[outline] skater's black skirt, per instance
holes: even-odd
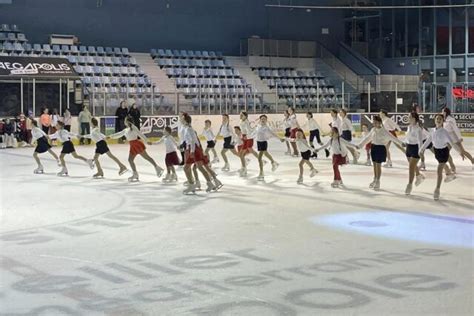
[[[290,137],[291,133],[291,127],[290,129],[289,127],[285,129],[285,137],[288,138]]]
[[[109,150],[107,143],[106,144],[105,140],[100,140],[100,141],[96,143],[96,148],[95,153],[101,155],[106,153],[110,151]]]
[[[376,145],[372,144],[371,151],[371,158],[374,163],[382,163],[386,161],[387,154],[386,149],[387,148],[383,145]]]
[[[259,152],[262,151],[267,151],[268,147],[268,142],[266,141],[257,141],[257,148]]]
[[[223,148],[226,149],[234,149],[234,145],[232,145],[232,136],[228,136],[230,137],[225,137],[224,139],[224,143]]]
[[[306,150],[308,151],[302,152],[300,153],[303,160],[309,160],[311,156],[311,152],[312,153],[310,150]]]
[[[420,158],[419,153],[419,146],[416,144],[407,144],[406,151],[406,157],[409,158],[413,158],[418,159]]]
[[[35,149],[35,152],[39,153],[43,153],[47,151],[51,148],[51,146],[48,141],[48,139],[44,136],[37,140],[37,145]]]
[[[207,148],[212,149],[215,147],[215,142],[213,141],[207,141]]]
[[[75,150],[73,143],[71,141],[67,141],[63,143],[63,145],[62,149],[61,154],[69,154],[76,151]]]
[[[434,152],[436,160],[440,163],[444,163],[448,162],[449,157],[449,153],[450,151],[448,147],[444,147],[446,148],[438,149],[439,148],[434,148]]]
[[[345,140],[349,142],[353,141],[352,140],[352,134],[350,130],[345,130],[341,132],[343,133],[342,134],[341,137]]]

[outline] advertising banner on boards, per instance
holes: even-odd
[[[68,77],[79,77],[72,66],[67,59],[63,58],[33,57],[22,57],[0,56],[0,77],[49,77],[53,78]]]

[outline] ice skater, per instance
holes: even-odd
[[[289,114],[287,110],[286,109],[284,113],[284,117],[283,121],[282,121],[285,132],[284,134],[285,138],[285,142],[287,147],[287,152],[286,150],[285,155],[290,155],[292,154],[290,144],[290,139],[291,131],[290,133],[291,127],[289,118]]]
[[[111,152],[107,144],[106,140],[106,136],[100,132],[98,124],[98,120],[96,118],[92,118],[91,121],[92,129],[90,133],[91,134],[81,135],[81,137],[86,139],[90,139],[95,142],[96,146],[94,158],[95,165],[97,169],[97,173],[93,175],[93,179],[103,178],[104,174],[103,170],[99,161],[99,157],[105,153],[110,158],[118,165],[119,169],[118,174],[121,175],[128,171],[125,165],[115,156]]]
[[[443,126],[444,122],[444,118],[442,114],[437,114],[435,117],[435,121],[436,127],[430,134],[427,140],[420,149],[420,155],[425,151],[429,144],[433,144],[434,151],[435,153],[435,157],[438,162],[437,175],[437,182],[435,190],[433,196],[435,200],[439,200],[440,194],[440,189],[443,178],[443,171],[445,168],[445,166],[449,159],[450,146],[454,145],[449,133]],[[456,178],[454,174],[448,168],[446,179],[443,181],[450,182]],[[464,152],[461,151],[461,156],[464,160]]]
[[[387,144],[391,141],[397,144],[401,147],[405,145],[401,141],[386,130],[382,124],[382,120],[380,116],[375,116],[373,119],[373,127],[367,136],[361,140],[357,147],[360,148],[369,142],[372,142],[371,151],[371,157],[373,165],[374,178],[372,182],[370,183],[369,188],[376,190],[380,190],[380,182],[382,171],[382,165],[387,159]]]
[[[254,141],[251,135],[253,134],[254,129],[250,125],[248,118],[248,113],[244,111],[240,112],[240,125],[241,135],[240,137],[242,141],[241,147],[242,146],[240,151],[238,151],[241,162],[242,167],[239,172],[241,176],[246,176],[247,172],[247,165],[249,160],[244,157],[248,154],[252,154],[258,160],[258,153],[253,149]]]
[[[352,123],[352,121],[347,118],[347,112],[345,109],[341,109],[339,113],[342,122],[341,127],[342,132],[341,137],[345,140],[350,143],[352,140],[353,135],[354,131]],[[358,164],[359,152],[357,151],[352,147],[348,147],[349,152],[350,152],[353,157],[353,164]]]
[[[384,110],[381,110],[379,114],[382,121],[383,127],[391,134],[396,138],[397,136],[397,131],[401,131],[401,130],[400,126],[396,123],[388,116],[388,112]],[[392,168],[392,163],[390,149],[391,141],[389,141],[386,146],[386,151],[387,161],[385,165],[383,166]],[[402,152],[405,152],[404,148],[398,147]]]
[[[271,161],[273,173],[278,167],[280,165],[274,160],[272,156],[268,151],[268,140],[273,137],[280,139],[281,143],[285,141],[284,139],[279,137],[275,132],[273,132],[267,124],[267,115],[260,115],[260,123],[254,131],[252,137],[256,139],[257,143],[258,154],[259,168],[259,174],[256,180],[263,181],[264,179],[264,175],[263,168],[264,164],[263,160],[263,156],[264,156]],[[296,137],[296,130],[295,135]]]
[[[344,186],[340,172],[339,167],[347,163],[347,159],[348,147],[356,148],[356,146],[348,142],[342,138],[337,127],[332,127],[329,141],[321,147],[315,149],[318,151],[330,147],[333,155],[332,158],[332,162],[334,175],[334,179],[331,185],[334,188],[343,188]]]
[[[212,163],[218,163],[219,159],[217,153],[215,149],[216,141],[216,137],[213,132],[212,129],[211,124],[212,124],[210,120],[205,120],[205,126],[203,131],[202,134],[205,138],[207,143],[207,146],[205,150],[205,154],[210,158],[209,152],[212,152],[214,157],[211,162]]]
[[[367,166],[371,166],[371,159],[370,155],[371,149],[371,141],[364,146],[364,148],[366,152],[366,164]],[[366,137],[369,133],[370,132],[367,124],[361,124],[361,128],[362,130],[361,134],[362,138]]]
[[[230,126],[229,119],[229,115],[227,114],[222,114],[222,123],[220,127],[219,131],[215,138],[222,136],[224,140],[223,148],[221,152],[221,154],[225,164],[223,168],[222,167],[222,171],[229,171],[230,167],[228,159],[226,155],[227,151],[231,151],[234,155],[240,158],[240,157],[236,150],[235,149],[233,142],[232,144],[233,135],[232,130]]]
[[[406,148],[406,156],[408,160],[409,164],[409,180],[405,190],[405,195],[410,195],[413,187],[413,182],[416,176],[415,186],[419,185],[423,182],[425,178],[423,174],[421,174],[419,169],[417,165],[420,158],[419,153],[423,143],[423,128],[422,128],[419,116],[416,112],[411,112],[409,116],[409,123],[407,131],[405,140]]]
[[[206,191],[209,192],[217,190],[216,184],[212,183],[211,178],[209,174],[203,166],[205,161],[205,157],[196,132],[191,126],[192,120],[188,113],[184,113],[180,119],[184,129],[184,139],[186,143],[185,159],[185,163],[184,170],[188,183],[188,187],[183,191],[183,194],[195,193],[196,189],[195,180],[193,176],[192,170],[193,164],[196,164],[198,169],[203,175],[207,182],[207,187]]]
[[[68,170],[66,164],[65,159],[64,159],[67,154],[71,154],[75,159],[81,160],[87,163],[92,170],[94,167],[94,163],[92,159],[87,159],[84,157],[77,154],[73,144],[70,138],[78,138],[78,135],[72,133],[64,129],[64,124],[62,121],[58,121],[57,125],[57,131],[49,136],[50,139],[58,139],[62,144],[62,149],[59,158],[61,163],[62,169],[57,175],[60,176],[68,176]]]
[[[288,107],[288,111],[289,115],[288,119],[290,127],[290,136],[289,138],[292,149],[293,155],[294,157],[298,157],[298,150],[296,144],[296,131],[301,128],[297,120],[296,114],[294,108],[292,107]]]
[[[31,121],[32,126],[31,133],[32,136],[31,141],[31,145],[35,140],[37,144],[33,156],[38,166],[34,171],[35,174],[40,174],[44,173],[43,166],[39,158],[39,154],[47,152],[54,158],[59,166],[61,166],[61,163],[58,157],[51,148],[52,148],[48,141],[47,135],[42,129],[38,127],[38,124],[36,120]]]
[[[315,148],[314,145],[314,140],[315,138],[317,142],[320,146],[323,145],[323,144],[321,140],[321,129],[319,125],[313,117],[313,113],[311,112],[307,112],[306,114],[307,122],[306,124],[308,128],[309,132],[309,143],[311,147],[311,148]],[[328,149],[325,149],[326,157],[329,157],[330,153]],[[318,158],[317,157],[317,153],[315,152],[312,157]]]
[[[166,154],[165,159],[165,163],[167,171],[165,178],[163,178],[163,182],[174,182],[178,181],[176,171],[174,166],[179,165],[180,161],[177,152],[177,148],[178,144],[171,134],[172,134],[172,129],[169,126],[165,127],[163,137],[158,141],[152,144],[160,144],[164,142],[165,146]]]
[[[444,127],[449,134],[453,142],[454,148],[457,151],[463,156],[469,159],[472,165],[474,162],[472,155],[466,151],[462,143],[463,139],[460,131],[457,126],[456,121],[451,114],[451,110],[449,108],[445,107],[442,112],[444,116]],[[455,166],[451,155],[450,154],[448,162],[452,172],[456,174],[456,166]]]
[[[133,172],[132,176],[127,179],[131,182],[139,181],[139,177],[136,166],[135,162],[134,162],[137,155],[141,156],[151,164],[152,164],[155,169],[157,176],[160,177],[163,173],[164,169],[157,165],[154,159],[147,154],[146,148],[144,144],[139,138],[151,145],[146,136],[134,125],[131,117],[127,116],[124,123],[126,128],[119,132],[108,136],[108,138],[119,139],[124,136],[129,141],[130,147],[128,159],[130,165]]]
[[[310,168],[310,177],[314,177],[318,172],[310,161],[310,158],[315,151],[314,147],[310,146],[307,141],[304,134],[303,130],[298,130],[296,134],[296,144],[301,156],[301,159],[299,163],[299,176],[296,184],[302,184],[303,182],[304,164],[308,165]]]

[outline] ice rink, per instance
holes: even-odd
[[[231,157],[231,172],[221,172],[222,163],[215,166],[224,187],[217,193],[198,192],[194,197],[182,195],[184,176],[182,169],[178,169],[179,184],[165,184],[157,178],[151,165],[139,157],[137,161],[141,182],[127,183],[130,173],[118,177],[118,169],[108,157],[101,158],[106,178],[98,180],[91,179],[93,172],[83,162],[66,157],[70,177],[56,177],[59,168],[49,154],[41,155],[46,174],[34,175],[33,148],[0,150],[1,225],[0,244],[0,315],[474,315],[473,266],[474,231],[473,202],[473,173],[471,164],[454,152],[458,179],[442,185],[440,201],[433,201],[436,162],[431,152],[427,152],[426,180],[407,197],[404,192],[408,177],[407,163],[403,154],[392,145],[394,168],[383,169],[380,192],[367,188],[372,179],[372,168],[361,164],[343,166],[341,172],[346,188],[331,188],[333,174],[330,159],[312,160],[319,172],[313,179],[305,169],[304,185],[296,184],[299,158],[284,156],[285,146],[274,139],[268,147],[281,166],[273,174],[267,164],[265,182],[257,182],[257,162],[252,157],[247,178],[240,178],[236,171],[239,167],[237,158]],[[164,166],[164,145],[148,146],[148,151],[160,165]],[[127,165],[128,145],[111,145],[111,150]],[[75,146],[79,154],[92,157],[95,146]],[[474,139],[465,139],[466,148],[474,154]],[[365,163],[365,151],[360,161]]]

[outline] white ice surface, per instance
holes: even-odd
[[[184,173],[178,168],[179,184],[164,184],[157,178],[151,165],[141,158],[136,160],[140,175],[140,183],[127,183],[128,174],[118,177],[116,165],[104,155],[101,160],[107,178],[99,180],[91,180],[92,171],[83,162],[66,157],[70,176],[63,179],[55,175],[59,168],[48,154],[41,155],[46,174],[34,175],[33,148],[0,150],[1,227],[0,232],[0,315],[396,315],[470,315],[474,314],[473,299],[473,173],[471,164],[453,152],[459,179],[441,186],[441,201],[433,201],[436,162],[431,152],[427,152],[426,180],[408,198],[404,193],[408,176],[407,163],[402,153],[392,146],[394,168],[383,169],[382,191],[376,192],[367,188],[372,179],[372,168],[362,165],[346,165],[341,170],[346,189],[331,189],[333,173],[330,159],[312,160],[319,173],[313,178],[309,178],[309,170],[305,169],[304,185],[296,185],[299,159],[284,156],[285,146],[275,140],[270,143],[270,151],[281,166],[273,173],[267,164],[265,183],[257,182],[257,162],[252,158],[247,179],[237,176],[238,160],[231,156],[231,173],[220,172],[221,165],[215,167],[224,186],[218,193],[199,192],[196,196],[182,196]],[[164,146],[148,146],[149,152],[160,165],[164,165]],[[111,150],[127,165],[128,145],[111,145]],[[89,157],[93,156],[94,146],[76,146],[77,153]],[[465,147],[474,153],[474,139],[466,139]]]

